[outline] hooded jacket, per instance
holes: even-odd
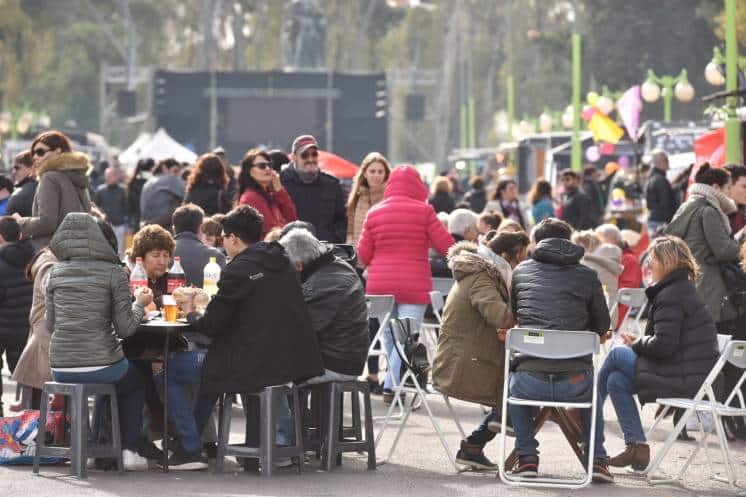
[[[23,217],[28,217],[32,215],[32,209],[34,197],[37,189],[38,183],[32,176],[28,176],[16,184],[13,193],[10,198],[6,207],[6,215],[10,215],[17,213]]]
[[[28,318],[32,300],[32,283],[25,278],[25,269],[33,256],[34,252],[29,240],[10,243],[0,248],[0,337],[9,338],[14,338],[24,343],[29,331],[29,322]]]
[[[255,392],[267,386],[283,384],[292,381],[298,382],[323,373],[323,369],[318,340],[311,325],[297,273],[281,244],[258,242],[234,257],[226,266],[218,283],[218,292],[209,303],[203,316],[193,313],[188,316],[196,330],[212,338],[202,370],[201,392],[214,394]]]
[[[539,241],[530,259],[521,263],[514,269],[512,279],[512,307],[519,326],[525,328],[548,329],[571,331],[593,331],[603,336],[610,328],[609,312],[599,279],[595,271],[580,264],[585,250],[566,239],[549,238]],[[517,369],[521,371],[533,371],[549,373],[559,373],[583,371],[589,369],[590,361],[583,359],[573,359],[558,361],[521,357],[517,363]]]
[[[31,217],[25,217],[19,221],[24,237],[32,239],[33,245],[36,251],[48,245],[51,238],[67,214],[71,212],[90,212],[91,207],[88,174],[92,168],[87,155],[76,152],[69,152],[57,155],[43,161],[40,165],[37,174],[40,179],[32,205]]]
[[[659,397],[675,397],[692,398],[714,365],[719,355],[715,324],[706,309],[705,304],[688,278],[687,270],[679,269],[668,274],[656,284],[645,290],[651,305],[645,335],[634,342],[632,348],[638,356],[636,364],[636,390],[641,403],[653,402]]]
[[[44,249],[34,262],[31,268],[31,273],[33,280],[33,298],[30,312],[27,317],[30,324],[30,333],[25,347],[14,372],[12,379],[20,384],[41,390],[45,382],[52,380],[49,358],[49,348],[51,337],[46,328],[45,313],[45,299],[46,287],[50,270],[57,261],[55,257],[49,249]]]
[[[52,337],[50,348],[50,363],[52,368],[66,368],[86,366],[108,366],[124,358],[122,348],[117,337],[125,338],[134,334],[144,314],[144,307],[131,301],[128,277],[121,265],[115,250],[109,243],[93,217],[83,213],[71,213],[66,217],[50,242],[50,248],[59,261],[50,272],[45,299],[47,328]]]
[[[372,207],[368,212],[358,244],[358,260],[368,268],[367,293],[377,295],[394,295],[396,303],[409,304],[426,304],[430,302],[429,293],[432,289],[432,280],[428,255],[428,247],[432,246],[444,257],[449,247],[454,243],[453,239],[438,219],[432,206],[426,203],[427,190],[416,170],[408,166],[399,166],[392,171],[384,192],[384,200]]]
[[[357,273],[351,266],[334,255],[331,248],[317,259],[304,267],[301,275],[303,294],[313,330],[318,337],[324,368],[341,374],[358,375],[362,373],[369,348],[368,315],[364,289]]]
[[[455,282],[445,304],[436,353],[433,364],[433,383],[440,391],[448,396],[485,405],[498,406],[502,402],[505,344],[498,339],[497,329],[510,327],[512,320],[508,289],[497,267],[491,262],[476,254],[477,246],[469,242],[462,242],[453,246],[449,252],[449,264],[452,269]]]

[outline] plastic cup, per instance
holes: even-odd
[[[163,309],[164,319],[168,322],[176,322],[178,314],[178,306],[175,300],[172,295],[163,295]]]

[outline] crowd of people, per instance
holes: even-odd
[[[511,327],[593,331],[604,341],[617,337],[598,374],[599,405],[610,396],[624,435],[625,449],[609,459],[605,446],[603,409],[597,410],[593,480],[613,482],[609,466],[643,469],[651,458],[633,394],[645,405],[662,395],[692,397],[718,357],[717,332],[743,339],[743,303],[726,278],[739,277],[746,254],[740,244],[746,217],[746,167],[699,167],[684,204],[667,178],[668,160],[664,152],[654,152],[645,192],[649,215],[640,233],[604,221],[609,192],[591,165],[581,174],[568,169],[557,175],[563,192],[556,198],[550,181],[539,178],[528,193],[529,208],[523,207],[515,179],[474,176],[464,197],[456,198],[454,180],[442,174],[427,186],[413,166],[392,167],[380,152],[367,154],[346,196],[339,180],[319,170],[317,141],[310,134],[295,138],[289,155],[252,148],[234,170],[221,148],[201,156],[188,168],[173,159],[139,161],[125,187],[121,168],[104,167],[100,184],[91,183],[92,164],[57,130],[41,133],[13,163],[14,182],[0,186],[7,194],[0,203],[0,343],[15,381],[27,388],[31,408],[39,408],[44,381],[114,383],[118,394],[125,468],[142,470],[150,459],[187,469],[204,467],[215,441],[213,412],[218,396],[292,382],[299,385],[355,380],[366,372],[371,391],[388,404],[395,401],[402,367],[390,332],[382,335],[388,365],[385,377],[379,377],[378,356],[367,357],[379,323],[367,318],[366,295],[394,295],[392,318],[412,317],[419,326],[426,317],[434,275],[455,281],[445,303],[432,370],[433,384],[446,395],[491,408],[477,428],[462,442],[455,459],[465,466],[495,470],[482,449],[499,431],[503,395],[542,400],[586,401],[592,396],[593,376],[589,357],[556,361],[518,355],[510,365],[509,392],[503,392],[505,337]],[[168,415],[178,444],[168,456],[150,441],[142,413],[149,413],[151,434],[156,430],[164,376],[158,355],[137,334],[139,324],[164,303],[177,260],[187,286],[203,287],[205,267],[213,261],[221,268],[216,294],[203,306],[190,296],[178,302],[186,321],[210,343],[183,343],[169,356]],[[511,404],[507,414],[519,461],[512,472],[525,477],[537,476],[539,461],[531,408]],[[642,337],[620,327],[628,310],[623,305],[611,316],[609,308],[622,288],[644,288],[651,305]],[[276,436],[281,445],[293,439],[292,422],[287,404],[281,413]],[[141,266],[148,285],[132,290],[128,275]],[[728,426],[731,436],[746,437],[743,420]],[[578,413],[585,436],[589,437],[590,409]],[[738,372],[727,369],[724,387],[734,387]]]

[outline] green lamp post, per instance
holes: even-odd
[[[664,122],[671,122],[671,105],[674,95],[680,101],[685,103],[690,101],[694,98],[695,90],[689,82],[686,69],[682,69],[678,76],[657,76],[652,70],[648,70],[647,80],[641,85],[641,94],[643,99],[647,102],[656,102],[662,95],[664,104]]]

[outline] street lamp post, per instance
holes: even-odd
[[[674,95],[680,101],[685,103],[690,101],[694,98],[695,90],[689,82],[686,69],[682,69],[678,76],[657,76],[652,70],[648,70],[647,80],[643,84],[641,88],[642,97],[646,102],[656,102],[661,95],[663,97],[664,105],[664,122],[671,122],[671,105]]]
[[[741,159],[740,126],[740,120],[736,117],[737,97],[734,95],[738,88],[738,59],[737,42],[736,19],[736,0],[726,0],[726,89],[732,96],[728,97],[728,118],[726,122],[726,160],[730,163],[740,163]]]
[[[573,64],[572,69],[573,97],[572,106],[573,104],[573,127],[571,157],[571,169],[579,173],[582,169],[582,150],[580,138],[581,114],[581,103],[580,99],[581,87],[581,36],[577,33],[573,33],[572,38],[572,60]]]

